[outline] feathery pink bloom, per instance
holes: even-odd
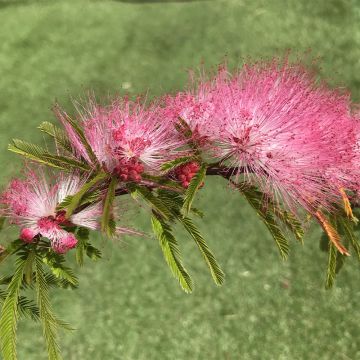
[[[86,109],[79,111],[79,123],[82,127],[87,140],[96,156],[98,162],[109,172],[117,173],[122,181],[140,181],[142,172],[156,173],[164,162],[174,159],[178,155],[177,150],[183,143],[174,137],[173,125],[161,119],[163,110],[159,105],[152,104],[146,107],[138,102],[133,102],[127,99],[120,99],[105,107],[97,105],[92,99]],[[78,136],[68,124],[66,120],[67,114],[56,108],[56,115],[65,127],[75,152],[87,161],[92,162]]]
[[[246,65],[232,76],[222,67],[216,76],[209,80],[201,79],[197,89],[167,100],[168,113],[174,112],[173,118],[180,116],[194,129],[198,130],[201,136],[208,139],[208,148],[228,165],[244,169],[246,178],[260,186],[265,193],[272,193],[274,197],[295,209],[297,204],[304,206],[308,211],[313,211],[320,206],[330,208],[332,202],[340,200],[339,188],[346,182],[346,170],[337,173],[342,164],[349,164],[354,156],[353,146],[355,137],[355,131],[350,112],[350,100],[348,95],[335,90],[331,90],[324,84],[318,84],[313,75],[299,64],[290,64],[286,61],[273,60],[272,62]]]
[[[351,162],[343,164],[340,175],[345,178],[344,182],[347,186],[343,186],[357,193],[357,202],[359,202],[360,196],[360,112],[358,109],[353,116],[353,122],[355,129],[355,141],[353,147],[354,156]]]
[[[67,220],[64,211],[57,211],[56,207],[60,203],[69,195],[73,195],[79,190],[82,185],[82,181],[75,174],[57,176],[56,180],[51,183],[47,180],[43,172],[40,170],[36,172],[30,170],[24,180],[16,179],[12,180],[7,189],[0,197],[0,204],[4,206],[2,210],[3,215],[9,218],[9,222],[18,225],[21,229],[20,234],[20,238],[25,242],[31,243],[38,234],[49,239],[54,250],[59,253],[64,253],[76,246],[77,241],[74,235],[66,231],[62,226],[76,225],[95,230],[99,228],[99,224],[98,219],[102,211],[102,207],[101,203],[94,204],[74,214]]]

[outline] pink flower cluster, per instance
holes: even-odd
[[[124,181],[132,180],[139,181],[143,171],[150,173],[159,171],[162,164],[178,157],[178,148],[182,145],[181,141],[173,136],[173,126],[162,119],[163,109],[157,104],[151,104],[147,107],[138,101],[134,102],[125,98],[116,100],[107,107],[98,105],[92,99],[83,111],[79,111],[78,123],[82,126],[87,140],[95,154],[97,162],[107,171],[119,174],[120,179]],[[76,155],[82,157],[94,167],[97,165],[89,157],[86,149],[76,133],[66,121],[67,114],[56,108],[55,112],[58,118],[64,125]]]
[[[189,162],[187,163],[177,167],[175,170],[175,174],[176,178],[180,181],[183,187],[186,188],[189,186],[190,182],[199,170],[200,166],[197,162]]]
[[[275,60],[271,62],[246,65],[231,75],[224,66],[210,79],[201,78],[194,89],[172,96],[165,97],[167,112],[174,122],[180,116],[193,131],[193,138],[200,147],[212,157],[231,167],[241,168],[245,179],[252,182],[294,211],[299,205],[312,212],[321,207],[331,210],[332,204],[341,200],[339,188],[353,188],[358,186],[358,170],[352,165],[359,156],[356,143],[358,123],[351,114],[349,94],[330,89],[323,83],[318,83],[315,76],[298,64],[290,64],[286,61]]]
[[[257,186],[265,193],[294,212],[301,206],[314,215],[320,209],[332,211],[335,205],[343,200],[344,190],[359,191],[360,137],[359,116],[352,112],[349,93],[331,89],[326,84],[318,81],[314,75],[300,64],[292,64],[286,60],[275,60],[245,65],[231,74],[224,65],[213,77],[207,78],[203,75],[189,90],[165,96],[148,104],[123,98],[115,100],[108,106],[98,105],[94,99],[78,111],[77,118],[69,121],[69,115],[57,107],[55,113],[65,129],[72,148],[72,154],[65,154],[89,163],[92,172],[100,168],[110,175],[118,177],[121,186],[127,182],[144,183],[144,174],[169,177],[173,174],[185,189],[199,169],[199,162],[203,161],[233,169],[233,181],[246,180]],[[66,214],[56,211],[57,205],[68,195],[74,194],[87,179],[74,175],[60,175],[60,180],[51,185],[43,173],[30,172],[25,180],[13,180],[0,199],[5,208],[4,213],[14,223],[21,227],[21,238],[26,242],[32,242],[39,235],[49,238],[54,251],[63,253],[76,246],[76,237],[64,229],[70,225],[83,226],[92,229],[99,229],[98,218],[102,211],[101,202],[76,213],[67,219]],[[184,156],[200,159],[180,166],[167,175],[162,169],[163,164]],[[86,141],[90,146],[93,154],[89,153],[84,140],[71,124],[74,120],[82,130]]]
[[[41,168],[37,172],[33,171],[29,171],[24,180],[16,179],[12,180],[5,192],[1,195],[0,202],[4,207],[1,213],[8,217],[10,222],[21,228],[20,237],[24,242],[31,243],[36,240],[39,235],[50,239],[52,248],[59,253],[64,253],[76,246],[77,240],[73,234],[64,229],[64,227],[73,227],[76,225],[95,230],[99,228],[98,218],[102,213],[101,204],[96,204],[88,207],[74,214],[67,219],[65,211],[57,211],[57,205],[61,203],[68,195],[74,195],[80,188],[84,181],[75,175],[61,175],[60,178],[47,179]]]

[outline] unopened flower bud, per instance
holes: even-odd
[[[29,228],[25,228],[21,230],[20,235],[20,239],[27,243],[32,243],[34,239],[37,234],[33,229]]]

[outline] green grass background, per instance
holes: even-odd
[[[227,274],[226,282],[221,289],[214,285],[194,245],[180,232],[179,236],[187,266],[196,280],[196,291],[191,295],[184,294],[168,271],[156,242],[153,238],[127,238],[117,242],[110,242],[93,235],[94,242],[103,248],[105,259],[79,270],[81,286],[78,291],[60,291],[52,294],[56,310],[77,328],[77,332],[61,334],[64,360],[137,360],[330,359],[360,359],[359,336],[359,319],[360,287],[359,265],[354,255],[338,278],[337,284],[331,292],[323,289],[326,255],[318,251],[319,230],[311,227],[303,246],[294,242],[289,260],[282,263],[271,238],[247,204],[220,180],[211,179],[200,194],[199,204],[207,213],[200,226]],[[188,68],[197,68],[203,61],[207,67],[214,67],[226,57],[231,65],[241,63],[244,58],[258,58],[281,54],[288,49],[301,53],[311,49],[313,57],[320,57],[319,73],[331,83],[349,87],[355,101],[360,101],[360,4],[358,0],[307,0],[148,1],[144,0],[110,1],[60,1],[0,0],[0,159],[2,184],[19,171],[20,161],[6,151],[7,142],[14,137],[41,143],[44,137],[34,129],[41,121],[54,120],[50,110],[55,98],[71,110],[70,97],[79,98],[90,88],[99,96],[117,93],[148,93],[150,97],[168,91],[175,91],[185,86]],[[23,321],[20,326],[19,345],[19,360],[39,360],[47,358],[40,327]],[[121,207],[125,210],[124,223],[131,222],[145,230],[150,228],[144,210],[137,210],[129,201],[121,199]]]

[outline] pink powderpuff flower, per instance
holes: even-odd
[[[61,203],[68,195],[73,195],[80,189],[84,182],[75,174],[64,175],[62,174],[55,176],[52,182],[48,180],[42,170],[38,168],[38,171],[28,171],[27,175],[25,179],[16,179],[12,180],[7,188],[0,198],[0,204],[3,205],[2,215],[8,218],[10,223],[18,225],[21,229],[20,234],[20,238],[25,242],[30,243],[34,241],[37,236],[42,236],[48,238],[54,251],[60,253],[64,253],[76,246],[77,240],[75,236],[64,229],[67,226],[79,226],[94,230],[100,229],[99,218],[102,212],[102,206],[101,202],[89,206],[73,214],[67,219],[65,211],[56,211],[57,205]],[[135,233],[129,229],[118,228],[118,233]]]
[[[328,88],[325,84],[317,82],[314,76],[300,64],[289,64],[287,60],[282,61],[275,59],[273,61],[246,65],[231,77],[225,67],[220,68],[218,75],[209,80],[201,79],[197,91],[192,91],[192,96],[184,97],[184,109],[181,113],[181,99],[175,103],[177,112],[194,128],[202,129],[202,135],[208,138],[214,154],[227,165],[242,169],[246,179],[257,184],[266,193],[270,193],[274,198],[295,210],[299,204],[311,212],[321,207],[331,210],[333,203],[341,200],[339,188],[345,181],[346,176],[336,172],[343,163],[350,163],[354,155],[353,147],[355,136],[355,129],[351,119],[349,95]]]
[[[162,164],[179,156],[177,149],[183,144],[180,140],[174,137],[173,125],[163,120],[163,109],[155,104],[150,104],[147,108],[138,101],[134,102],[127,99],[120,99],[113,101],[111,105],[106,107],[96,104],[94,100],[90,99],[89,104],[83,109],[78,111],[79,115],[78,121],[84,132],[85,136],[93,151],[97,160],[105,170],[111,173],[117,173],[122,181],[140,181],[142,172],[159,173]],[[67,114],[56,107],[55,114],[64,126],[66,130],[74,150],[77,155],[82,157],[94,166],[77,134],[66,121]]]
[[[204,151],[209,153],[210,156],[214,156],[212,142],[218,126],[218,122],[214,122],[214,117],[219,99],[217,89],[222,84],[226,84],[228,75],[225,67],[221,67],[214,81],[207,81],[204,72],[197,84],[193,73],[190,74],[190,90],[184,92],[180,92],[173,96],[167,95],[163,97],[164,109],[164,115],[167,121],[174,124],[179,123],[179,119],[185,122],[189,127],[192,133],[190,140]],[[186,138],[180,133],[176,135],[185,142]]]
[[[353,123],[356,130],[355,133],[356,133],[355,140],[353,147],[354,156],[350,163],[343,163],[340,174],[338,172],[335,176],[335,170],[331,171],[331,175],[335,177],[336,175],[336,181],[340,175],[341,176],[345,185],[342,187],[349,189],[355,193],[355,198],[353,199],[356,203],[358,205],[360,201],[360,140],[360,110],[358,109],[353,115]]]

